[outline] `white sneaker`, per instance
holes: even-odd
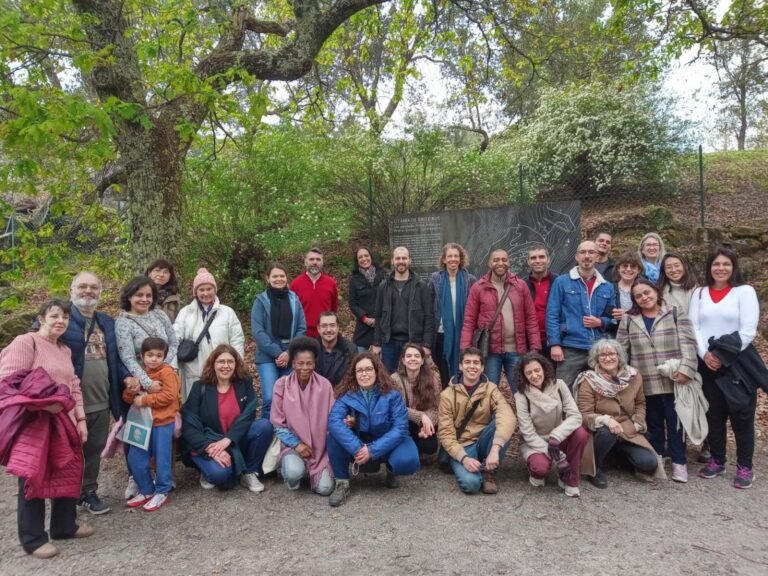
[[[678,464],[672,463],[672,480],[681,483],[686,483],[688,480],[688,473],[686,464]]]
[[[562,480],[558,480],[558,484],[560,488],[564,490],[565,495],[568,497],[580,497],[580,491],[579,487],[575,487],[566,485]]]
[[[142,506],[144,510],[150,512],[155,511],[165,505],[168,501],[168,494],[164,493],[156,494]]]
[[[262,493],[265,489],[264,485],[259,481],[257,473],[253,472],[251,473],[243,473],[240,478],[240,484],[252,492],[257,493]]]
[[[133,498],[139,494],[139,488],[133,477],[129,475],[128,483],[124,495],[125,500],[129,500]]]
[[[545,486],[545,479],[539,479],[532,477],[534,476],[529,476],[529,482],[532,486],[537,487],[541,487]]]
[[[215,485],[209,482],[201,475],[199,480],[199,484],[202,489],[207,490],[214,489]]]

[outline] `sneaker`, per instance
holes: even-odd
[[[142,494],[138,494],[126,502],[126,506],[130,508],[136,508],[142,506],[151,499],[151,496],[146,496]]]
[[[558,484],[560,488],[564,490],[565,495],[568,497],[580,497],[580,491],[579,487],[566,485],[562,480],[558,480]]]
[[[49,559],[54,557],[59,554],[59,550],[56,546],[49,542],[46,543],[37,548],[31,554],[33,557],[41,559]]]
[[[725,468],[724,464],[719,463],[713,459],[710,459],[709,463],[705,466],[700,469],[698,473],[698,477],[705,479],[713,479],[724,474],[725,472]]]
[[[209,482],[201,475],[199,480],[199,484],[202,489],[207,490],[214,489],[215,485]]]
[[[596,488],[601,489],[606,489],[608,485],[603,471],[598,469],[596,472],[595,476],[590,477],[590,481]]]
[[[249,490],[254,493],[262,493],[265,489],[264,485],[260,482],[258,478],[258,474],[256,472],[246,473],[241,474],[240,481],[241,485]]]
[[[329,505],[332,507],[339,507],[344,503],[350,492],[349,480],[337,479],[335,485],[335,487],[329,498]]]
[[[163,506],[167,503],[169,499],[166,493],[156,494],[148,501],[143,505],[143,509],[148,512],[152,512],[157,510]]]
[[[752,487],[754,477],[752,469],[747,467],[737,466],[737,470],[736,474],[732,483],[733,487],[740,489],[748,489]]]
[[[680,464],[672,463],[672,480],[676,482],[682,483],[686,483],[688,480],[688,472],[686,464]]]
[[[495,475],[490,472],[482,472],[482,483],[481,490],[484,494],[488,494],[490,495],[498,493],[498,486]]]
[[[397,478],[392,472],[388,470],[386,475],[385,482],[385,486],[390,489],[396,489],[400,487],[399,481]]]
[[[81,507],[87,510],[94,515],[99,515],[107,513],[111,511],[111,508],[101,500],[95,491],[89,491],[83,495],[78,503]]]
[[[529,476],[529,482],[532,486],[537,487],[541,487],[545,486],[545,479],[543,478],[539,479],[532,476]]]
[[[129,500],[137,496],[140,492],[137,484],[131,475],[129,476],[128,483],[124,495],[125,500]]]

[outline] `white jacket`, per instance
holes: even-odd
[[[210,341],[204,337],[200,342],[198,355],[196,359],[190,362],[179,362],[182,385],[182,402],[186,400],[193,383],[199,379],[204,365],[208,357],[215,347],[221,344],[230,344],[243,358],[244,354],[244,335],[241,324],[233,309],[221,304],[217,296],[211,311],[218,310],[208,330]],[[202,318],[202,313],[197,299],[180,310],[174,324],[174,329],[180,342],[184,339],[195,340],[201,333],[205,324]]]

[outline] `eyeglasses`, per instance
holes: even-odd
[[[375,368],[372,366],[368,366],[366,367],[356,368],[355,371],[358,374],[370,373],[375,372]]]
[[[614,352],[606,352],[602,353],[599,353],[598,356],[600,358],[614,358],[618,357],[618,353]]]

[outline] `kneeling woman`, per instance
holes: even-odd
[[[523,356],[514,369],[518,391],[515,395],[518,423],[522,439],[520,447],[521,455],[527,463],[531,484],[537,487],[544,486],[545,478],[554,462],[557,466],[560,487],[564,489],[566,496],[579,497],[579,473],[583,454],[590,435],[582,426],[582,416],[567,386],[562,380],[556,379],[552,364],[540,354],[533,352]]]
[[[603,470],[603,462],[611,451],[625,458],[637,473],[648,475],[660,470],[661,477],[665,477],[658,464],[658,456],[643,434],[646,430],[646,404],[641,377],[637,370],[627,364],[625,350],[615,339],[601,339],[594,343],[589,351],[588,364],[591,369],[582,373],[576,378],[574,386],[578,406],[585,424],[593,433],[594,453],[594,474],[590,481],[598,488],[607,488],[607,483]]]
[[[427,362],[427,357],[421,345],[412,343],[408,343],[403,346],[396,373],[392,375],[392,380],[400,389],[404,397],[408,413],[410,435],[416,444],[420,453],[430,455],[437,452],[438,444],[436,429],[439,398],[442,389],[439,374],[433,370]]]
[[[207,490],[216,486],[229,489],[239,480],[242,485],[253,492],[258,493],[264,490],[263,484],[258,480],[265,455],[271,443],[273,435],[272,425],[265,419],[254,420],[257,402],[252,383],[241,357],[231,345],[221,344],[212,351],[203,368],[200,380],[194,383],[182,411],[183,426],[182,430],[185,461],[190,462],[201,471],[200,486]]]
[[[329,500],[330,506],[341,506],[349,493],[349,464],[353,462],[353,470],[372,462],[376,465],[384,461],[387,467],[386,486],[393,489],[398,486],[396,475],[408,475],[416,473],[419,468],[418,450],[408,432],[408,413],[402,397],[378,358],[369,351],[355,356],[346,374],[336,389],[336,401],[329,415],[328,453],[336,480],[335,488]]]
[[[315,371],[320,345],[315,338],[301,337],[291,341],[288,351],[293,372],[276,380],[270,415],[270,420],[281,443],[280,463],[283,480],[289,489],[297,491],[303,478],[309,476],[312,490],[323,496],[329,496],[333,490],[334,482],[327,451],[327,436],[328,416],[334,401],[333,389],[330,382]]]

